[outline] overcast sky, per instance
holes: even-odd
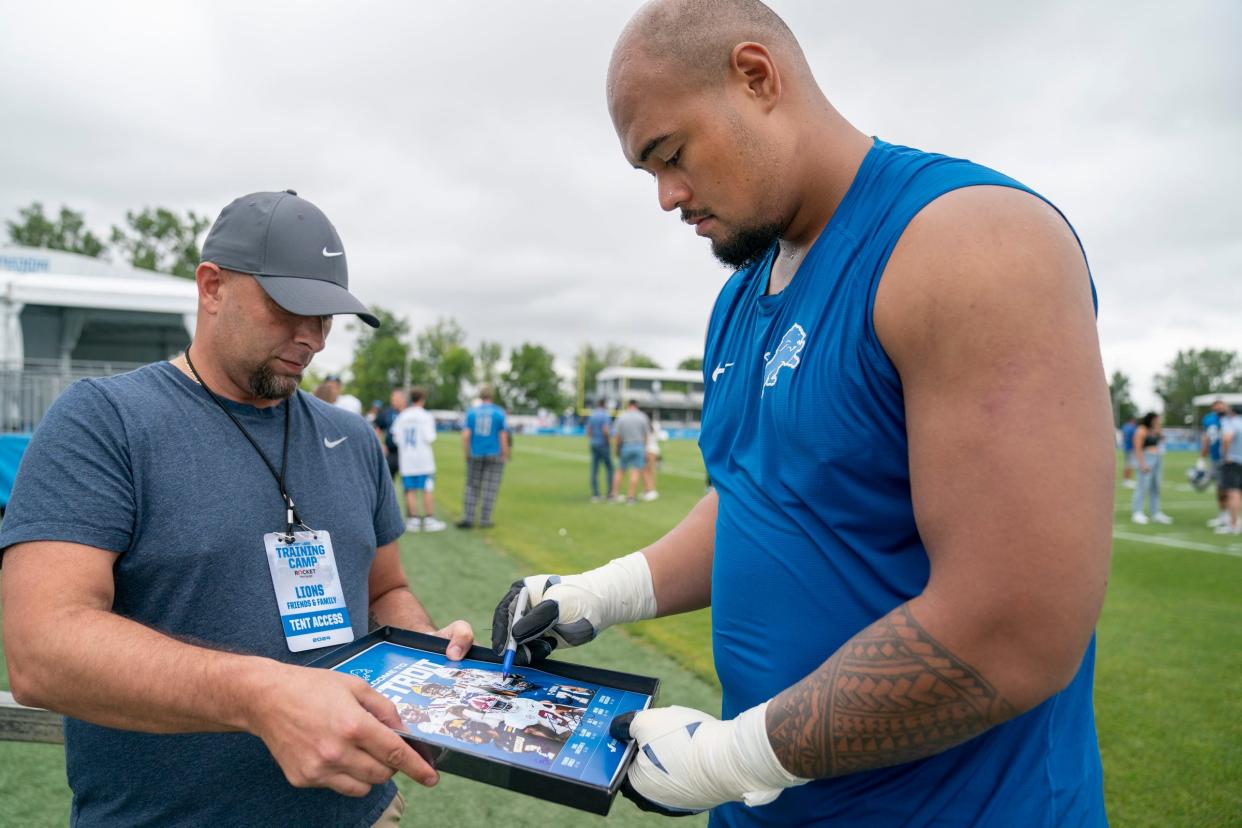
[[[712,300],[727,276],[692,230],[658,209],[652,181],[624,162],[607,115],[602,87],[611,46],[637,2],[226,2],[76,3],[0,1],[0,219],[34,200],[81,209],[99,233],[130,209],[158,205],[214,215],[233,197],[253,190],[294,188],[325,210],[345,240],[354,294],[408,317],[415,331],[442,316],[457,318],[472,339],[544,343],[567,368],[581,343],[617,342],[646,352],[666,366],[698,353]],[[1234,0],[1170,3],[997,1],[875,4],[789,0],[772,4],[797,34],[828,97],[857,127],[890,141],[970,158],[1017,177],[1055,202],[1069,217],[1084,241],[1100,294],[1100,328],[1106,369],[1130,373],[1140,406],[1152,405],[1151,376],[1184,347],[1242,348],[1242,5]],[[315,367],[340,368],[349,362],[353,335],[341,324]]]

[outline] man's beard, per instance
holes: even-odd
[[[765,225],[742,229],[731,237],[718,242],[713,240],[711,244],[712,253],[722,264],[735,269],[742,269],[761,259],[778,239],[782,228],[782,224],[773,222]]]
[[[279,376],[272,371],[267,362],[263,362],[251,375],[249,379],[250,392],[257,398],[272,400],[282,400],[291,396],[298,389],[300,377]]]

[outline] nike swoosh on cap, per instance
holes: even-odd
[[[335,448],[349,438],[347,436],[334,440],[330,440],[325,437],[323,441],[326,448]]]
[[[325,246],[322,251],[322,255],[325,257],[335,257],[343,255],[344,251],[329,252],[328,248]]]

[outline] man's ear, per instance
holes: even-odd
[[[768,111],[775,107],[783,94],[783,86],[779,71],[771,54],[764,45],[753,42],[744,42],[735,46],[730,56],[732,73],[745,84],[750,95]]]
[[[200,311],[213,315],[217,313],[223,301],[223,293],[226,276],[216,264],[208,262],[202,262],[195,271],[195,277],[198,293]]]

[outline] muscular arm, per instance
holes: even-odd
[[[938,199],[911,223],[890,260],[876,300],[875,321],[879,337],[901,376],[905,398],[914,510],[932,569],[925,591],[857,634],[808,677],[777,696],[766,711],[771,745],[784,768],[802,778],[826,777],[910,761],[946,750],[1037,704],[1065,687],[1076,673],[1102,604],[1110,555],[1113,469],[1110,407],[1098,348],[1086,270],[1075,239],[1055,212],[1023,193],[996,188],[969,188]],[[1034,441],[1014,436],[1035,421],[1042,439]]]
[[[718,503],[717,493],[713,491],[701,499],[684,519],[660,539],[642,550],[650,569],[659,617],[701,609],[710,605],[715,523]]]
[[[473,633],[469,624],[461,620],[455,621],[443,628],[437,628],[422,604],[411,590],[399,557],[398,543],[394,541],[378,549],[370,572],[368,585],[370,598],[368,623],[371,629],[387,625],[414,631],[427,633],[450,639],[447,654],[451,660],[463,657],[473,641]]]

